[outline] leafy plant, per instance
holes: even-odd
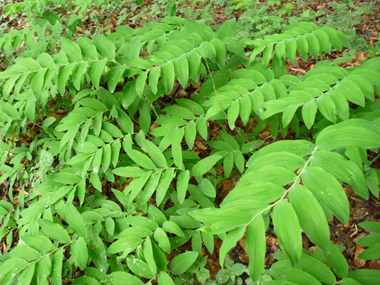
[[[225,256],[246,233],[245,249],[250,259],[248,270],[251,283],[275,284],[283,280],[298,284],[373,283],[379,279],[379,272],[364,270],[348,271],[348,264],[338,247],[331,243],[327,220],[334,216],[346,225],[350,217],[349,204],[341,183],[350,184],[357,195],[368,200],[370,192],[379,197],[379,171],[371,167],[373,160],[367,159],[367,149],[377,153],[380,146],[379,100],[374,95],[380,93],[380,60],[376,57],[355,68],[344,69],[331,62],[322,61],[300,78],[287,74],[286,62],[295,60],[296,51],[306,60],[312,55],[317,61],[324,54],[351,44],[343,32],[309,23],[298,23],[288,26],[284,33],[267,36],[262,39],[239,41],[235,39],[236,20],[227,21],[215,32],[205,24],[168,15],[159,23],[150,23],[140,29],[121,26],[113,33],[71,39],[67,37],[49,38],[54,48],[45,44],[38,54],[31,52],[19,55],[15,52],[22,42],[27,42],[29,33],[19,31],[2,42],[12,47],[14,59],[0,77],[2,90],[0,102],[1,140],[0,147],[0,183],[8,182],[10,201],[14,203],[13,186],[20,187],[15,206],[5,201],[0,203],[1,233],[7,247],[0,266],[1,284],[60,284],[64,281],[76,284],[140,284],[157,282],[161,284],[182,284],[196,276],[200,282],[206,282],[204,250],[214,252],[214,239],[223,239],[219,254],[220,264],[227,264],[218,274],[216,284],[240,284],[244,266],[231,263]],[[286,135],[290,126],[299,140],[282,140],[258,149],[263,142],[259,140],[248,140],[244,130],[253,118],[259,122],[249,138],[255,138],[268,124],[273,138]],[[219,204],[214,182],[223,179],[215,173],[214,165],[223,165],[224,178],[228,178],[234,168],[243,175],[236,186]],[[274,255],[278,261],[269,269],[263,269],[266,250],[265,235],[271,223],[282,250]],[[176,79],[183,90],[201,82],[200,93],[178,99],[172,92]],[[193,151],[196,141],[204,140],[215,150],[202,159]],[[319,249],[313,255],[302,249],[302,230]],[[217,140],[210,137],[208,124],[211,120],[224,128]],[[191,239],[190,250],[177,252],[168,265],[168,256]],[[42,35],[35,42],[47,42]]]

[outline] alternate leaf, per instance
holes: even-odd
[[[261,276],[263,272],[264,268],[265,254],[266,251],[265,227],[264,221],[262,215],[258,215],[249,225],[247,229],[246,236],[245,250],[249,258],[248,271],[251,277],[254,281],[258,280]]]
[[[83,219],[76,207],[74,207],[71,203],[67,202],[66,205],[66,217],[67,221],[69,224],[79,236],[83,237],[87,237],[87,229]]]
[[[273,210],[273,220],[274,228],[280,244],[281,248],[287,255],[290,259],[293,265],[297,265],[301,257],[302,251],[302,241],[301,230],[297,215],[291,204],[282,198],[275,206]]]
[[[350,216],[350,212],[348,200],[346,195],[343,189],[333,175],[325,171],[321,168],[313,166],[308,166],[302,172],[302,180],[304,184],[316,197],[322,204],[326,207],[341,221],[346,225],[348,224]],[[319,178],[323,177],[323,179]]]
[[[72,240],[66,231],[62,226],[58,224],[45,219],[39,219],[37,220],[44,234],[56,241],[60,243],[68,243]]]
[[[170,264],[170,270],[173,274],[178,275],[182,274],[194,263],[198,256],[198,253],[194,251],[187,251],[187,252],[180,254],[173,258],[173,259]]]
[[[298,184],[294,184],[289,192],[289,199],[296,213],[302,229],[307,235],[311,241],[324,250],[328,251],[330,247],[330,234],[328,224],[326,218],[322,209],[317,200],[310,191],[306,188]]]

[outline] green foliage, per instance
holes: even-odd
[[[202,245],[212,254],[216,238],[224,240],[219,252],[220,263],[227,265],[217,275],[216,284],[243,284],[240,277],[246,270],[250,277],[247,282],[275,283],[285,280],[294,284],[335,284],[337,276],[352,283],[373,284],[379,277],[377,272],[364,270],[348,273],[348,265],[339,248],[331,243],[326,217],[332,220],[333,216],[348,225],[350,213],[349,204],[341,183],[350,184],[357,195],[368,200],[370,192],[379,198],[379,171],[373,168],[367,157],[367,150],[376,152],[380,146],[379,100],[374,95],[380,93],[380,58],[373,58],[354,68],[345,69],[330,61],[319,61],[321,55],[350,45],[349,38],[343,32],[311,23],[297,23],[287,26],[283,33],[267,36],[262,39],[235,40],[236,20],[227,21],[215,32],[203,23],[172,16],[165,17],[158,23],[151,22],[139,30],[120,25],[115,32],[72,39],[78,24],[77,16],[63,23],[52,14],[46,14],[32,28],[8,33],[1,37],[0,46],[9,60],[9,67],[0,74],[1,95],[0,102],[0,159],[1,183],[8,181],[10,202],[14,202],[13,186],[21,187],[15,207],[5,200],[0,203],[1,226],[0,236],[6,239],[7,253],[2,256],[0,268],[1,284],[59,284],[63,281],[75,284],[139,284],[157,279],[158,284],[191,284],[196,276],[202,284],[212,284],[205,266],[208,258],[202,257]],[[320,62],[302,77],[286,74],[286,60],[295,61],[296,51],[307,61],[310,55]],[[281,249],[275,256],[278,261],[269,269],[264,269],[266,246],[264,236],[272,223]],[[242,174],[241,180],[220,204],[216,199],[216,184],[230,177],[233,168]],[[246,233],[246,251],[250,259],[248,267],[230,262],[226,255]],[[362,253],[364,259],[378,258],[378,225],[362,224],[363,228],[376,232],[360,241],[371,248]],[[278,141],[257,150],[263,142],[254,139],[269,124],[272,138],[286,135],[290,126],[298,139]],[[184,90],[201,80],[200,93],[184,98],[169,97],[176,79]],[[259,122],[247,141],[232,135],[228,128],[244,136],[244,131],[237,127],[238,119],[245,128],[253,118]],[[192,151],[198,139],[204,139],[213,149],[209,156],[201,158]],[[211,120],[226,128],[218,139],[210,138],[208,125]],[[312,255],[302,248],[301,230],[319,249]],[[191,250],[177,254],[168,264],[168,255],[191,240]],[[225,178],[216,176],[214,165],[223,166]],[[23,42],[27,49],[20,54],[16,53]],[[25,135],[30,139],[26,142],[20,140]],[[64,29],[66,37],[59,36]],[[34,3],[33,10],[41,7]]]

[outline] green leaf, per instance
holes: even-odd
[[[82,277],[75,278],[75,280],[71,283],[74,285],[101,285],[101,283],[94,278],[87,276],[80,276]]]
[[[19,113],[14,106],[6,102],[2,101],[0,101],[0,108],[8,115],[14,119],[18,119],[20,118],[20,114]]]
[[[342,123],[323,129],[319,134],[316,140],[316,144],[320,149],[331,150],[336,149],[342,147],[354,146],[361,147],[368,149],[377,148],[380,146],[380,135],[373,131],[362,127],[350,126],[342,126]],[[359,119],[353,119],[352,121],[361,120]]]
[[[330,121],[334,123],[336,122],[336,114],[335,116],[336,107],[334,101],[327,95],[323,95],[319,97],[318,97],[316,101],[318,107],[323,116]]]
[[[141,203],[147,203],[152,196],[157,187],[161,176],[162,171],[161,169],[157,171],[155,171],[153,172],[149,178],[149,179],[144,188],[144,190],[141,195]]]
[[[196,125],[193,120],[192,120],[188,122],[185,129],[185,139],[188,146],[191,151],[193,149],[196,137]]]
[[[82,57],[81,50],[78,44],[73,42],[72,41],[68,39],[63,37],[62,39],[61,37],[61,47],[62,49],[65,53],[70,61],[71,62],[80,62],[82,61]]]
[[[246,94],[246,96],[243,95],[240,100],[240,116],[243,123],[245,126],[248,122],[249,118],[252,111],[251,102],[250,98]]]
[[[198,23],[192,20],[188,19],[184,18],[186,19],[183,19],[183,23],[186,29],[187,30],[191,33],[199,34],[202,38],[205,41],[209,41],[213,39],[215,37],[213,32],[212,29],[203,23]]]
[[[233,223],[238,226],[239,225],[248,224],[252,217],[238,210],[234,209],[226,209],[208,208],[204,208],[206,209],[201,209],[193,211],[189,213],[192,217],[208,225],[211,225],[220,221],[228,222]]]
[[[23,270],[18,280],[19,284],[30,284],[35,271],[35,264],[37,263],[31,263],[27,268]]]
[[[181,229],[177,224],[172,221],[165,221],[162,226],[162,229],[167,232],[178,235],[179,236],[184,237],[185,235]]]
[[[1,264],[0,267],[0,276],[3,276],[10,272],[18,272],[23,268],[25,268],[29,264],[26,260],[19,258],[10,258],[12,259],[8,259]]]
[[[153,231],[154,230],[155,230],[159,227],[157,223],[153,220],[146,217],[138,216],[134,216],[132,217],[128,217],[128,221],[131,225],[136,226],[142,226],[148,228]]]
[[[335,275],[332,272],[324,263],[313,257],[308,254],[302,253],[302,255],[299,261],[298,265],[300,268],[316,278],[318,280],[323,283],[328,284],[334,284],[336,281]]]
[[[199,133],[203,139],[207,140],[207,118],[206,120],[205,116],[201,116],[196,119],[196,126]]]
[[[364,251],[358,255],[358,259],[359,258],[366,260],[370,260],[379,259],[380,257],[380,243],[378,243],[370,246]]]
[[[71,245],[71,254],[74,259],[75,265],[83,269],[86,267],[88,258],[88,254],[87,245],[83,237],[79,237],[78,240]]]
[[[60,243],[68,243],[72,240],[68,234],[64,228],[60,225],[49,220],[43,219],[38,219],[37,221],[41,228],[43,233],[50,238]]]
[[[240,104],[238,100],[234,100],[230,105],[228,109],[228,114],[227,112],[228,118],[228,123],[231,130],[232,130],[235,128],[235,124],[237,117],[238,119],[240,108]]]
[[[150,170],[156,169],[156,167],[152,161],[148,158],[148,156],[139,151],[132,149],[127,150],[127,152],[129,156],[134,162],[142,167],[147,169]]]
[[[168,166],[167,163],[167,162],[164,156],[157,146],[153,143],[152,142],[147,140],[143,140],[142,146],[146,151],[152,159],[155,164],[159,167],[165,168]]]
[[[155,275],[149,265],[145,262],[140,259],[134,257],[130,255],[127,258],[127,264],[130,270],[135,274],[140,277],[144,277],[145,278],[150,279],[154,278]]]
[[[320,49],[320,45],[318,39],[314,34],[310,33],[309,33],[305,35],[305,36],[308,42],[309,52],[314,58],[314,59],[318,61],[318,56],[320,52],[319,47]]]
[[[183,55],[173,61],[176,75],[177,75],[178,80],[183,88],[187,88],[187,85],[189,77],[189,67],[188,60],[186,56],[187,55]]]
[[[124,62],[130,66],[135,68],[148,70],[153,68],[153,66],[150,62],[145,59],[137,57],[131,57],[128,56],[124,57]],[[153,69],[153,70],[157,69],[157,67]]]
[[[160,181],[157,187],[156,194],[156,202],[157,206],[159,206],[165,197],[167,191],[173,178],[174,174],[174,169],[172,168],[165,170],[161,177]]]
[[[136,167],[132,167],[128,166],[129,167],[123,167],[115,168],[115,169],[111,171],[116,175],[123,177],[139,177],[145,173],[145,171],[140,168]]]
[[[190,171],[188,170],[184,171],[183,171],[178,175],[177,184],[177,189],[178,199],[181,204],[184,202],[186,195],[189,182],[190,178]]]
[[[56,120],[56,118],[52,117],[47,117],[43,122],[42,126],[45,130],[46,129],[53,124]]]
[[[224,174],[225,178],[231,177],[230,176],[234,163],[234,153],[230,152],[224,157],[223,164]]]
[[[224,261],[226,256],[231,249],[231,248],[235,247],[238,240],[242,238],[244,234],[247,225],[243,225],[229,232],[224,239],[222,245],[220,249],[219,257],[220,261],[220,265],[222,266],[224,265]]]
[[[105,57],[104,59],[95,61],[92,62],[90,68],[88,69],[88,73],[91,80],[91,81],[95,87],[95,88],[99,88],[100,78],[105,68],[107,63],[107,59]]]
[[[10,257],[15,258],[20,258],[24,259],[28,261],[36,260],[40,258],[41,256],[41,254],[39,252],[32,248],[28,246],[24,245],[18,245],[10,251]]]
[[[276,279],[281,280],[282,283],[284,279],[290,281],[292,285],[295,284],[302,284],[319,285],[321,284],[318,280],[311,275],[301,270],[292,268],[293,267],[281,266],[272,266],[270,270],[271,271],[275,274],[276,278]]]
[[[141,279],[135,276],[125,272],[119,271],[115,271],[111,273],[110,283],[114,285],[124,285],[127,281],[129,285],[141,285],[145,284],[141,281]]]
[[[336,274],[338,276],[341,278],[347,277],[348,273],[348,266],[347,261],[344,256],[336,245],[330,243],[330,247],[329,251],[324,251],[323,249],[323,253],[327,261],[331,268]]]
[[[320,167],[324,169],[328,172],[332,174],[335,178],[346,182],[353,186],[354,191],[359,195],[368,199],[369,195],[368,191],[362,171],[354,162],[346,160],[343,156],[337,153],[333,152],[320,150],[316,152],[311,156],[310,160],[312,165]]]
[[[40,235],[23,235],[21,238],[24,243],[35,249],[39,252],[43,253],[55,250],[56,248],[52,243],[46,236]]]
[[[300,225],[295,211],[290,203],[283,199],[275,205],[273,212],[273,219],[274,229],[278,238],[280,245],[281,249],[285,252],[291,261],[294,266],[296,266],[302,254],[302,238]]]
[[[198,253],[194,251],[188,251],[186,252],[178,255],[174,258],[173,259],[170,264],[170,270],[173,274],[178,275],[182,274],[188,270],[190,266],[194,263],[198,256]]]
[[[328,35],[322,30],[320,29],[316,30],[315,29],[312,33],[318,38],[321,49],[321,51],[328,53],[331,53],[331,48],[332,50],[331,43],[331,42]]]
[[[358,270],[355,270],[350,272],[347,277],[351,278],[357,281],[362,284],[376,284],[380,278],[380,271],[376,270],[366,269],[362,269]]]
[[[40,94],[43,90],[44,82],[44,76],[47,70],[48,69],[44,68],[40,70],[39,70],[32,79],[30,83],[30,86],[32,90],[34,95],[38,97],[36,98],[40,98]]]
[[[182,119],[193,120],[195,119],[195,117],[192,111],[191,111],[186,108],[180,106],[174,105],[168,107],[166,107],[165,110],[168,114],[182,118]]]
[[[123,251],[127,253],[132,252],[137,246],[143,242],[143,241],[140,237],[134,236],[128,236],[117,240],[118,241],[113,242],[108,249],[108,253],[111,254],[115,254]]]
[[[88,252],[91,259],[99,270],[102,272],[106,273],[108,269],[109,265],[108,265],[106,249],[104,243],[99,237],[91,239],[88,246]]]
[[[264,267],[266,248],[265,230],[265,226],[264,221],[262,215],[258,215],[249,225],[247,229],[246,236],[246,240],[245,249],[247,254],[249,258],[248,271],[251,278],[255,281],[259,279],[263,273]]]
[[[149,76],[149,85],[151,89],[151,91],[155,94],[156,94],[158,90],[157,87],[158,81],[161,74],[161,68],[157,66],[158,67],[156,67],[150,71]]]
[[[173,280],[165,271],[161,271],[158,276],[158,285],[175,285],[174,281]]]
[[[219,39],[214,38],[211,42],[211,43],[214,47],[216,52],[216,61],[217,63],[220,67],[224,67],[226,63],[226,49],[224,43]]]
[[[367,235],[359,239],[356,243],[362,246],[370,247],[370,246],[375,244],[379,242],[380,240],[380,235],[378,232],[377,234],[373,234]],[[378,223],[377,221],[376,223]]]
[[[297,214],[301,227],[313,243],[325,250],[328,251],[330,247],[330,234],[328,224],[324,213],[319,203],[312,193],[306,188],[298,184],[294,184],[289,192],[289,199],[294,209]]]
[[[313,100],[310,101],[305,103],[302,108],[302,116],[305,124],[308,129],[312,129],[311,128],[314,124],[315,117],[317,112],[317,103]]]
[[[355,279],[347,278],[342,278],[344,279],[340,280],[340,284],[343,285],[360,285],[363,283],[360,283],[354,280]]]
[[[150,239],[150,237],[147,237],[143,245],[143,249],[144,257],[147,263],[150,267],[153,273],[156,274],[157,274],[157,267],[156,262],[154,258],[152,243]]]
[[[190,77],[194,82],[198,82],[199,78],[200,78],[201,66],[202,66],[201,59],[200,55],[194,50],[187,54],[189,65],[189,69]]]
[[[104,112],[108,109],[107,108],[100,100],[97,100],[93,98],[86,98],[82,99],[77,103],[83,106],[91,109],[97,112]]]
[[[65,94],[66,86],[68,80],[75,66],[75,64],[68,64],[63,67],[59,73],[58,78],[58,84],[57,84],[59,92],[62,96]]]
[[[296,39],[297,43],[297,50],[303,59],[306,61],[308,60],[308,52],[309,46],[306,37],[302,36],[298,36]]]
[[[157,228],[154,234],[154,238],[158,243],[159,247],[167,253],[169,254],[171,250],[171,247],[169,239],[168,239],[167,235],[161,228]]]
[[[71,203],[67,202],[66,205],[66,217],[68,224],[72,227],[76,234],[77,234],[82,237],[87,237],[87,229],[83,219],[76,207],[74,207]]]
[[[104,35],[102,34],[95,34],[93,37],[93,42],[97,49],[99,53],[102,57],[106,57],[108,60],[113,61],[115,60],[115,46],[113,42]]]
[[[296,55],[297,46],[297,42],[296,39],[293,38],[291,39],[286,40],[286,57],[293,63],[294,63]]]
[[[263,66],[266,67],[267,67],[270,61],[273,51],[273,44],[268,44],[265,49],[264,49],[262,58],[263,60]]]
[[[133,131],[134,126],[132,121],[130,117],[126,114],[126,112],[117,107],[118,112],[118,116],[116,119],[117,122],[122,130],[127,133],[132,133]]]
[[[161,79],[163,83],[164,89],[165,87],[165,92],[166,94],[170,93],[173,87],[175,77],[174,70],[174,65],[171,61],[161,66]]]
[[[273,183],[267,182],[258,182],[254,183],[248,183],[238,184],[233,191],[230,192],[224,200],[221,205],[223,207],[235,202],[241,202],[249,200],[252,201],[259,201],[262,203],[271,203],[275,201],[281,197],[285,194],[285,189],[282,187]],[[247,176],[247,180],[251,180],[255,178],[254,176]]]
[[[146,101],[140,111],[140,116],[139,121],[141,130],[145,132],[149,132],[149,129],[151,125],[151,107],[149,103],[147,102]],[[133,127],[133,123],[132,126]],[[133,130],[133,128],[131,129]],[[132,121],[131,122],[132,124]]]
[[[218,39],[222,40],[227,37],[229,37],[233,38],[235,35],[236,23],[236,19],[234,18],[228,20],[223,22],[218,31],[217,36]]]
[[[102,125],[102,129],[108,133],[113,137],[115,138],[119,138],[123,136],[122,132],[114,125],[112,123],[108,122],[103,122]]]
[[[108,74],[107,75],[107,83],[109,91],[112,93],[114,92],[117,85],[119,81],[123,76],[126,66],[124,64],[122,65],[112,67]]]
[[[85,37],[78,37],[76,41],[76,43],[80,46],[83,56],[91,60],[97,60],[98,58],[98,54],[95,46],[91,40],[89,38]]]
[[[114,167],[117,165],[119,158],[121,146],[121,144],[120,140],[116,140],[113,142],[111,146],[112,152],[111,162]]]
[[[372,222],[365,222],[359,223],[359,226],[369,231],[376,233],[380,233],[380,222],[370,221]]]
[[[128,204],[132,203],[135,198],[136,198],[138,194],[140,194],[143,187],[148,180],[152,172],[146,172],[140,177],[133,180],[124,191],[126,193],[130,193],[129,197],[128,198]]]
[[[73,83],[74,87],[78,90],[81,90],[81,81],[84,75],[87,71],[88,67],[88,63],[87,62],[83,62],[79,64],[78,64],[76,68],[74,70],[72,76]]]
[[[109,166],[111,162],[111,158],[112,154],[111,146],[112,145],[108,144],[104,147],[103,152],[101,166],[103,171],[106,172],[109,168]]]
[[[144,91],[145,85],[146,85],[146,81],[148,73],[146,72],[140,73],[136,80],[136,92],[140,98],[141,98]]]
[[[194,176],[199,177],[210,170],[218,161],[224,157],[223,155],[218,154],[214,154],[212,155],[207,157],[201,160],[194,165],[191,171]]]
[[[183,168],[182,149],[181,144],[184,134],[184,130],[183,128],[175,127],[174,131],[173,129],[172,148],[172,153],[175,165],[179,168]]]
[[[350,210],[348,200],[346,195],[342,187],[333,175],[326,171],[321,168],[313,166],[308,166],[302,172],[302,180],[305,186],[313,193],[323,206],[327,207],[338,219],[346,225],[348,225],[349,220],[350,216]]]
[[[47,278],[51,271],[51,261],[49,256],[47,255],[45,255],[42,259],[41,258],[37,264],[37,283],[40,284],[47,284],[44,282],[48,279]]]
[[[62,281],[62,273],[63,257],[63,253],[64,247],[60,247],[54,254],[52,262],[51,279],[53,285],[60,285]]]
[[[216,190],[215,188],[209,179],[203,177],[198,185],[200,191],[205,195],[212,198],[216,197]]]
[[[286,44],[285,41],[282,41],[278,43],[277,44],[275,48],[275,54],[281,62],[282,59],[283,61],[283,57],[285,53],[286,48]]]

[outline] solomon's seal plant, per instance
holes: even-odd
[[[284,32],[259,39],[240,41],[234,40],[236,21],[226,21],[216,33],[204,24],[170,15],[157,23],[152,22],[139,29],[121,26],[113,33],[71,39],[50,37],[36,54],[32,52],[35,39],[25,30],[3,38],[0,47],[16,58],[0,75],[1,93],[0,102],[1,140],[0,145],[0,182],[7,185],[9,199],[15,206],[5,201],[0,202],[1,232],[6,247],[0,267],[1,284],[60,284],[64,281],[74,284],[179,284],[193,273],[206,282],[202,249],[214,252],[214,239],[223,239],[219,254],[221,266],[238,240],[246,235],[245,250],[249,257],[248,273],[251,279],[262,284],[373,284],[379,280],[380,272],[371,270],[349,271],[347,262],[338,247],[331,242],[327,219],[335,218],[347,225],[350,218],[349,202],[341,184],[348,183],[358,196],[368,199],[370,193],[379,197],[379,171],[371,167],[366,151],[378,152],[380,145],[379,101],[375,95],[380,93],[380,58],[369,59],[359,67],[345,69],[322,59],[322,55],[351,44],[345,33],[310,23],[298,23],[288,26]],[[258,123],[252,135],[257,134],[269,124],[272,137],[285,136],[290,126],[298,139],[278,141],[256,150],[263,142],[246,140],[241,129],[254,119]],[[243,175],[236,186],[221,202],[216,200],[215,165],[223,165],[225,179],[235,169]],[[319,61],[315,68],[300,77],[287,74],[286,61],[295,61],[296,51],[307,61],[309,54]],[[273,225],[281,250],[274,255],[278,262],[264,270],[268,224]],[[201,80],[200,93],[183,98],[168,97],[177,81],[184,90]],[[364,259],[376,258],[377,244],[369,241],[378,238],[376,233],[360,241],[368,250],[362,253]],[[209,156],[201,158],[193,151],[197,140],[204,140],[214,149]],[[302,248],[302,231],[318,248],[318,254],[311,254]],[[207,130],[210,122],[220,123],[224,128],[219,139],[212,138]],[[168,263],[168,255],[190,240],[192,249],[178,254]],[[18,56],[13,52],[25,41],[26,51]],[[11,141],[26,134],[32,138],[15,144]],[[378,225],[364,224],[364,228],[379,233]],[[235,283],[235,273],[228,276]]]

